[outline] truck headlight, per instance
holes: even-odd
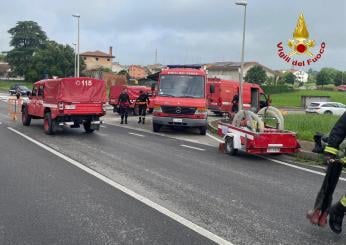
[[[162,112],[162,110],[160,106],[156,106],[155,108],[154,106],[153,112]]]
[[[207,111],[208,112],[206,108],[197,108],[196,112],[194,113],[197,114],[202,114],[207,115]]]

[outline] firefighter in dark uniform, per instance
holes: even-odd
[[[231,111],[232,113],[236,113],[238,112],[239,104],[238,106],[239,102],[239,95],[237,94],[235,94],[232,100],[232,106]]]
[[[340,234],[342,230],[342,224],[344,215],[346,211],[346,194],[341,197],[338,202],[331,206],[333,194],[339,178],[341,174],[343,161],[337,158],[338,151],[340,145],[346,137],[346,111],[336,123],[330,133],[328,139],[328,144],[323,151],[326,156],[327,162],[327,169],[325,177],[323,183],[319,192],[318,193],[313,210],[309,211],[307,216],[310,220],[312,224],[316,224],[320,226],[324,226],[327,222],[327,217],[329,213],[329,225],[333,232]]]
[[[136,103],[138,105],[139,109],[139,118],[138,123],[142,123],[143,124],[145,123],[145,119],[147,108],[147,107],[150,103],[149,97],[147,93],[144,93],[141,89],[139,97],[137,98]]]
[[[127,123],[128,113],[128,109],[131,104],[131,102],[129,96],[127,92],[127,88],[123,89],[118,99],[118,105],[120,110],[121,120],[121,124],[123,124],[125,122],[126,125]],[[124,120],[125,118],[125,121]]]

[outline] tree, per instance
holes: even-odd
[[[334,84],[337,73],[337,70],[333,68],[322,68],[318,74],[317,73],[316,80],[316,84],[318,85],[322,85],[322,89],[324,85],[330,84]]]
[[[74,50],[71,46],[59,44],[54,41],[47,41],[44,48],[37,50],[33,56],[31,64],[25,75],[27,81],[36,81],[43,78],[50,78],[54,76],[63,77],[68,77],[74,75]],[[80,63],[81,71],[85,68],[84,62],[81,58]]]
[[[267,81],[267,76],[265,70],[260,66],[255,66],[251,68],[250,68],[247,73],[245,77],[245,81],[252,83],[261,84],[265,83],[266,79]]]
[[[346,72],[338,71],[335,76],[334,81],[335,86],[338,86],[342,84],[345,84],[346,80]]]
[[[47,37],[45,33],[37,23],[32,21],[19,21],[15,27],[11,28],[8,32],[11,36],[10,46],[14,47],[7,55],[7,59],[12,69],[15,74],[23,76],[27,73],[30,67],[34,53],[40,48],[44,47]]]
[[[290,84],[294,84],[296,80],[296,79],[295,75],[291,72],[286,72],[284,75],[284,79],[285,83]]]
[[[4,62],[6,60],[6,56],[4,54],[0,54],[0,62]]]

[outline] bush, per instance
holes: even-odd
[[[275,94],[279,93],[292,92],[293,90],[293,88],[288,86],[289,85],[279,85],[275,86],[269,85],[265,85],[267,86],[261,86],[267,95],[268,94]]]

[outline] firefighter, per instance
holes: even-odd
[[[145,122],[145,118],[147,109],[147,105],[151,104],[149,98],[148,93],[144,93],[141,89],[139,97],[136,100],[136,104],[138,105],[139,109],[139,118],[138,123],[142,123],[143,125]]]
[[[338,234],[342,232],[342,224],[344,215],[346,211],[346,194],[337,202],[331,206],[333,193],[337,184],[339,178],[342,171],[342,160],[337,159],[338,150],[341,144],[346,137],[346,111],[336,123],[330,133],[328,139],[328,143],[324,150],[324,154],[326,155],[327,163],[327,169],[325,177],[323,183],[319,192],[318,193],[313,210],[309,211],[307,216],[312,224],[316,224],[320,226],[324,226],[327,222],[327,217],[329,213],[329,225],[332,231]]]
[[[231,111],[232,110],[231,112],[235,114],[236,113],[238,112],[239,96],[238,94],[235,94],[232,100],[232,107]]]
[[[122,124],[125,122],[125,124],[129,123],[127,122],[128,114],[128,109],[131,104],[131,102],[126,88],[124,88],[121,93],[118,99],[118,105],[120,110],[121,120],[121,124]],[[124,120],[125,118],[125,121]]]

